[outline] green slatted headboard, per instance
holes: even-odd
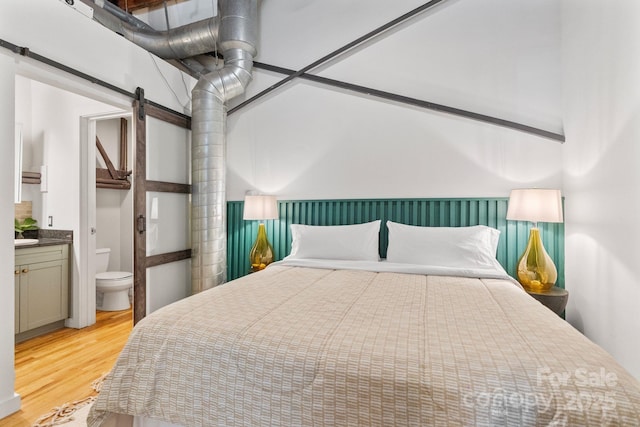
[[[268,237],[274,248],[276,259],[280,260],[290,253],[291,245],[290,224],[327,225],[348,225],[382,219],[380,237],[380,256],[385,258],[389,232],[384,224],[386,220],[412,225],[429,226],[457,226],[488,225],[501,231],[497,256],[498,260],[508,273],[515,277],[515,268],[519,257],[523,252],[528,239],[530,224],[526,222],[506,220],[508,198],[467,198],[439,199],[379,199],[279,201],[279,219],[265,221]],[[243,201],[232,201],[227,203],[227,248],[227,279],[231,280],[247,274],[249,269],[248,253],[256,237],[258,221],[246,221],[242,219]],[[564,288],[564,223],[540,223],[543,244],[558,268],[558,279],[556,286]]]

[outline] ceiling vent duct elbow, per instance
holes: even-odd
[[[168,31],[153,31],[145,29],[132,28],[129,26],[123,29],[123,36],[138,45],[164,59],[182,59],[210,52],[214,49],[216,42],[218,30],[218,21],[214,18],[210,18],[204,20],[178,27]]]
[[[81,0],[94,8],[93,19],[148,51],[164,59],[182,59],[215,51],[218,35],[218,19],[213,17],[179,27],[164,31],[159,31],[106,1],[102,0],[97,1]]]
[[[246,51],[239,49],[233,49],[225,52],[224,68],[212,71],[201,77],[192,92],[195,98],[209,94],[216,97],[220,102],[224,102],[242,94],[252,78],[251,72],[253,64],[253,57]]]

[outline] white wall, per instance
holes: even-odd
[[[107,248],[111,249],[109,261],[108,271],[121,271],[121,259],[120,255],[121,237],[120,231],[122,227],[120,214],[121,208],[121,190],[109,189],[97,189],[96,194],[96,223],[97,227],[96,240],[96,248]]]
[[[0,418],[18,410],[20,406],[20,398],[14,392],[15,379],[14,362],[14,290],[13,263],[5,261],[14,259],[13,233],[9,230],[14,216],[14,190],[13,186],[14,178],[14,126],[15,118],[13,106],[14,90],[14,66],[10,58],[0,55],[0,93],[4,94],[0,98],[0,102],[11,104],[11,108],[2,111],[0,115],[0,142],[3,154],[0,158],[0,201],[0,222],[5,230],[0,233],[0,259],[4,260],[0,269],[0,283],[4,284],[0,289]]]
[[[41,193],[42,217],[38,218],[41,228],[64,229],[78,231],[79,217],[80,136],[79,125],[81,116],[111,113],[117,110],[113,106],[45,84],[33,80],[31,85],[32,107],[32,129],[33,146],[39,147],[42,151],[42,162],[47,168],[47,192]],[[53,226],[49,227],[46,221],[50,215],[53,220]]]
[[[507,196],[514,186],[561,187],[562,145],[558,142],[487,124],[384,101],[297,79],[228,117],[228,200],[239,200],[250,188],[276,194],[281,198],[432,197]],[[331,78],[535,126],[554,132],[562,132],[560,88],[560,38],[559,3],[554,0],[515,2],[510,0],[466,1],[453,0],[384,34],[313,72]],[[424,3],[417,0],[385,2],[331,0],[324,2],[262,2],[260,13],[261,22],[258,61],[293,69],[301,68],[379,26]],[[247,93],[237,104],[280,80],[284,76],[257,70]]]
[[[147,98],[176,110],[188,112],[190,91],[195,81],[170,65],[160,60],[70,8],[63,1],[32,0],[12,3],[10,7],[3,7],[0,16],[0,38],[105,81],[131,92],[137,87],[144,87]],[[131,99],[80,79],[68,75],[4,49],[0,49],[0,118],[0,144],[7,144],[13,141],[14,118],[16,107],[13,96],[16,73],[91,98],[115,108],[130,109]],[[12,286],[2,286],[0,293],[0,417],[16,410],[20,400],[14,395],[13,338],[13,311],[14,291]],[[13,216],[13,144],[2,149],[8,156],[0,156],[0,200],[0,222],[8,226]],[[54,227],[63,229],[73,221],[56,201],[48,200],[48,208],[54,209]],[[13,259],[13,242],[8,231],[0,234],[0,255],[4,259]],[[76,116],[74,125],[64,122],[65,132],[74,133],[74,140],[77,145],[80,129],[80,118]],[[0,271],[0,278],[3,283],[10,283],[13,275],[11,263],[4,263]],[[61,99],[60,104],[48,111],[41,111],[42,116],[50,115],[55,118],[66,105],[67,99]],[[70,165],[79,162],[78,147],[69,147]],[[69,172],[71,182],[64,181],[72,189],[76,189],[79,175],[75,172]],[[76,199],[74,207],[76,218],[79,204]],[[73,110],[77,114],[88,114],[83,111]]]
[[[640,284],[638,270],[640,231],[640,99],[640,28],[638,22],[640,3],[635,0],[619,0],[611,3],[594,0],[563,0],[564,117],[567,139],[565,156],[566,232],[566,286],[570,293],[567,314],[570,322],[609,352],[636,377],[640,379]]]
[[[265,103],[230,118],[228,145],[228,199],[239,200],[249,188],[275,194],[284,199],[394,197],[431,197],[508,196],[510,188],[531,185],[556,188],[560,183],[561,171],[560,166],[562,146],[558,143],[488,125],[433,114],[405,107],[377,102],[315,87],[300,84]]]

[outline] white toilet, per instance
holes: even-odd
[[[133,284],[133,274],[129,272],[111,271],[107,271],[110,253],[110,248],[102,248],[96,250],[96,309],[103,311],[118,311],[125,310],[130,308],[130,303],[129,294]]]

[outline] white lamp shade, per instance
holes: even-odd
[[[511,220],[531,221],[535,223],[540,222],[547,222],[558,223],[563,222],[563,215],[561,195],[560,190],[552,189],[515,189],[511,191],[508,205],[508,209],[506,219]]]
[[[278,213],[276,196],[268,195],[246,195],[244,201],[243,220],[257,220],[278,219]]]

